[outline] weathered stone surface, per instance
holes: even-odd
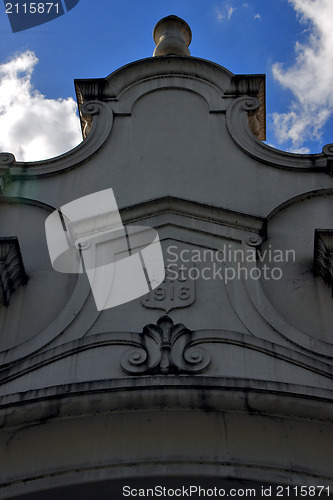
[[[125,66],[104,79],[75,81],[84,139],[80,146],[60,157],[40,162],[20,163],[8,153],[1,156],[2,172],[0,221],[3,235],[18,237],[28,282],[11,294],[9,307],[0,304],[0,498],[82,498],[83,486],[89,498],[110,498],[110,492],[124,481],[146,478],[205,477],[208,482],[223,479],[289,485],[328,485],[332,486],[333,321],[331,240],[333,200],[332,144],[316,155],[296,155],[271,148],[260,141],[265,138],[265,79],[263,75],[236,75],[211,62],[179,54],[144,59]],[[75,199],[112,187],[123,223],[153,227],[158,231],[167,270],[166,282],[146,296],[97,312],[86,275],[56,273],[50,264],[44,228],[45,220],[51,213]]]

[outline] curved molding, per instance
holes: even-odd
[[[43,367],[70,356],[76,356],[87,350],[116,345],[129,346],[132,348],[141,348],[141,343],[134,339],[135,334],[131,333],[115,332],[110,338],[110,334],[97,334],[85,337],[68,342],[57,347],[51,348],[46,351],[33,353],[33,357],[21,360],[19,365],[11,366],[7,365],[0,371],[1,384],[6,383]]]
[[[291,323],[272,305],[262,286],[260,279],[244,279],[235,281],[228,283],[227,291],[230,303],[235,313],[247,330],[252,334],[273,342],[281,343],[285,346],[307,352],[310,356],[318,358],[318,356],[325,358],[331,363],[333,359],[333,344],[324,341],[314,337],[298,328]],[[289,207],[298,202],[312,198],[333,195],[333,189],[322,189],[303,193],[287,200],[272,210],[267,217],[268,229],[271,220],[282,210]],[[253,276],[260,274],[260,270],[256,273],[257,266],[257,262],[244,261],[242,265],[246,267],[248,276]],[[252,241],[246,241],[247,245],[253,245]],[[262,243],[258,238],[258,244]],[[255,310],[256,314],[252,314]]]
[[[213,371],[219,369],[215,362],[221,362],[214,355],[215,348],[208,350],[213,345],[236,346],[245,351],[254,351],[274,359],[282,361],[329,379],[333,379],[333,369],[332,365],[286,347],[243,333],[224,330],[203,330],[191,331],[181,324],[174,324],[170,317],[162,316],[155,325],[149,324],[144,327],[142,333],[124,332],[110,332],[100,333],[78,339],[36,354],[31,358],[22,360],[20,364],[3,369],[1,373],[1,384],[7,383],[20,377],[25,376],[34,371],[68,357],[77,356],[86,351],[114,346],[120,346],[125,349],[120,360],[120,365],[125,373],[138,376],[149,375],[159,375],[168,376],[172,374],[200,374],[211,366]],[[115,369],[118,374],[117,368],[110,364],[110,372],[107,378],[114,379],[111,372]],[[51,385],[57,385],[55,379]]]
[[[191,345],[206,343],[219,343],[237,346],[245,350],[252,350],[263,354],[269,357],[277,359],[305,369],[322,376],[327,377],[333,380],[333,366],[322,361],[316,360],[305,354],[298,352],[277,344],[252,336],[252,335],[229,331],[214,330],[212,331],[196,331]]]
[[[48,326],[38,333],[31,339],[5,351],[0,352],[0,364],[1,370],[21,360],[31,356],[40,350],[59,336],[75,321],[77,316],[82,308],[90,293],[90,289],[89,284],[83,275],[79,275],[74,291],[66,307],[55,320],[51,322]],[[95,317],[91,320],[92,324],[96,319]]]
[[[102,386],[76,385],[77,392],[74,396],[72,391],[60,399],[55,388],[22,395],[6,402],[11,407],[0,406],[0,423],[5,426],[4,435],[8,450],[8,458],[0,488],[4,498],[40,493],[40,499],[51,494],[50,488],[57,488],[58,498],[73,498],[73,488],[66,492],[61,488],[81,485],[81,496],[90,489],[92,493],[88,498],[96,498],[99,483],[106,492],[115,491],[112,481],[105,490],[106,481],[131,479],[135,476],[137,483],[141,477],[160,484],[159,478],[198,478],[198,470],[201,477],[226,478],[264,483],[311,485],[333,485],[328,461],[329,450],[323,453],[322,443],[329,443],[332,430],[332,392],[310,390],[306,393],[297,393],[297,387],[253,381],[250,387],[248,380],[201,379],[190,377],[169,377],[166,385],[164,377],[157,376],[113,382],[105,380]],[[225,430],[232,436],[238,436],[240,445],[230,449]],[[308,433],[320,441],[312,447],[304,437]],[[249,459],[249,438],[251,443],[258,441],[258,446]],[[31,463],[32,448],[37,458]],[[286,466],[286,453],[290,463]],[[239,435],[240,429],[248,431]],[[80,447],[72,446],[79,441]],[[54,453],[60,447],[61,453]]]
[[[0,154],[0,167],[10,167],[15,161],[15,157],[12,153],[2,152]]]
[[[107,139],[111,131],[113,123],[113,113],[110,105],[101,101],[88,101],[81,106],[81,112],[87,125],[88,129],[92,128],[86,138],[76,147],[70,151],[62,155],[50,159],[34,162],[12,162],[12,154],[10,158],[11,164],[10,172],[13,180],[17,180],[43,177],[61,173],[76,167],[88,159],[101,148]]]
[[[266,221],[262,217],[238,212],[214,205],[210,205],[187,199],[170,196],[164,196],[166,197],[156,198],[133,205],[121,208],[120,211],[123,222],[127,224],[144,220],[150,217],[171,213],[193,219],[201,220],[207,222],[213,222],[220,225],[248,232],[258,233],[264,235],[266,234]]]
[[[31,199],[33,198],[15,197],[4,196],[0,198],[0,204],[21,204],[34,206],[45,210],[48,212],[52,213],[57,208],[50,205],[39,200]]]
[[[251,301],[255,306],[260,315],[278,332],[280,336],[300,347],[308,351],[317,353],[327,358],[333,359],[333,345],[315,338],[300,330],[291,324],[282,316],[278,312],[269,301],[260,284],[259,279],[252,283],[253,280],[247,280],[245,286]],[[333,188],[328,188],[303,193],[291,198],[274,208],[274,210],[268,214],[267,219],[268,223],[281,211],[301,201],[323,196],[333,196]],[[328,145],[323,148],[330,149],[333,153],[333,145]],[[283,334],[286,331],[288,335]]]
[[[102,99],[112,102],[115,112],[129,114],[134,103],[144,95],[156,90],[168,88],[191,91],[205,99],[211,112],[224,112],[230,100],[243,95],[259,97],[260,101],[259,121],[260,135],[265,136],[265,75],[235,75],[220,65],[200,58],[175,56],[165,56],[161,57],[154,57],[136,61],[121,68],[103,79],[74,80],[79,108],[83,103],[92,99]]]
[[[21,344],[5,351],[0,352],[0,364],[1,370],[21,360],[31,356],[36,353],[63,333],[76,319],[90,293],[90,289],[89,284],[83,275],[79,275],[74,291],[68,302],[67,306],[56,319],[51,322],[48,326],[39,332],[32,338]],[[96,319],[96,316],[91,321],[92,324]]]
[[[207,104],[210,112],[221,112],[226,110],[226,101],[223,100],[223,93],[218,87],[209,81],[195,76],[177,75],[166,75],[156,76],[149,78],[145,78],[133,83],[119,94],[118,98],[118,102],[113,103],[113,108],[116,114],[130,114],[135,103],[150,93],[165,89],[171,89],[191,92],[203,98]]]
[[[309,352],[310,355],[317,354],[332,360],[333,356],[333,345],[312,337],[306,333],[300,330],[288,322],[272,305],[261,287],[260,280],[244,280],[244,286],[251,302],[260,315],[282,338],[295,345]],[[250,269],[251,263],[247,263]],[[257,267],[254,262],[253,267]]]
[[[332,196],[333,194],[333,188],[324,188],[326,189],[321,189],[310,191],[304,192],[285,201],[281,204],[274,208],[267,216],[267,223],[276,215],[281,211],[290,206],[301,201],[316,197],[327,196],[325,195]]]
[[[331,169],[328,163],[328,154],[331,155],[333,145],[324,146],[323,153],[305,155],[285,152],[271,147],[258,140],[251,131],[248,122],[248,116],[258,110],[260,105],[259,100],[253,97],[243,96],[231,102],[226,111],[226,121],[228,132],[237,146],[244,152],[251,157],[270,166],[290,170],[304,172],[323,172],[330,173]]]
[[[0,368],[1,370],[11,364],[19,361],[37,352],[56,338],[57,336],[62,334],[75,320],[85,303],[90,293],[90,287],[88,281],[84,275],[78,275],[77,283],[66,307],[48,326],[36,334],[33,338],[7,350],[0,352]],[[15,197],[16,198],[4,197],[0,199],[0,204],[10,203],[17,204],[25,204],[38,207],[52,213],[55,208],[37,200]],[[99,313],[96,309],[96,314],[90,314],[91,319],[90,324],[94,323]],[[90,325],[86,325],[88,330]]]
[[[148,375],[137,378],[127,377],[97,381],[68,384],[64,386],[54,386],[21,393],[2,396],[0,402],[0,425],[17,426],[21,421],[26,424],[50,418],[49,400],[55,402],[59,409],[51,415],[60,419],[69,415],[74,411],[77,416],[86,415],[90,412],[94,415],[123,410],[128,411],[128,401],[133,408],[133,393],[137,394],[138,408],[147,409],[174,407],[186,408],[187,404],[193,412],[193,401],[192,390],[206,393],[205,409],[224,411],[239,411],[270,415],[278,414],[282,416],[312,419],[314,420],[332,422],[333,390],[276,382],[268,382],[264,380],[251,380],[251,386],[248,378],[208,377],[187,376],[175,377],[166,377],[160,374],[153,377]],[[240,398],[240,393],[244,393],[245,401]],[[199,409],[203,398],[198,398]],[[182,391],[183,399],[178,395]],[[98,399],[95,394],[101,394]]]
[[[132,62],[116,70],[105,78],[93,79],[76,79],[75,84],[78,101],[80,104],[88,100],[97,99],[102,95],[105,99],[114,100],[127,89],[140,80],[164,77],[171,77],[176,74],[181,75],[185,78],[196,78],[200,75],[205,75],[205,79],[210,82],[224,93],[227,90],[234,75],[227,69],[217,64],[207,60],[194,57],[185,57],[165,56],[160,58],[151,57]]]

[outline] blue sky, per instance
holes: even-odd
[[[0,5],[0,150],[13,152],[18,160],[36,160],[54,156],[74,147],[81,139],[75,104],[73,78],[99,78],[132,61],[151,56],[155,46],[152,37],[152,30],[158,20],[167,15],[174,14],[186,20],[192,29],[193,38],[190,49],[193,56],[211,60],[236,73],[265,73],[267,77],[267,143],[286,151],[319,153],[323,145],[333,141],[333,0],[172,0],[167,2],[158,0],[130,1],[115,2],[111,0],[80,0],[77,6],[63,16],[43,25],[13,34],[3,4]]]

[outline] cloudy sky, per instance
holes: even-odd
[[[191,26],[193,38],[190,48],[192,55],[213,61],[236,73],[265,73],[267,77],[267,143],[283,150],[304,153],[320,152],[323,145],[333,141],[333,0],[169,0],[152,0],[115,2],[111,0],[80,0],[77,6],[62,16],[46,24],[13,34],[3,2],[0,7],[0,150],[14,153],[17,160],[28,161],[52,157],[69,150],[81,141],[81,134],[77,113],[73,82],[74,78],[94,78],[106,76],[117,68],[134,60],[151,56],[154,49],[152,30],[157,21],[166,15],[175,14],[185,19]]]

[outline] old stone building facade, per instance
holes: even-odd
[[[333,410],[333,264],[333,145],[324,146],[322,153],[310,155],[290,154],[265,145],[265,75],[235,75],[217,64],[190,56],[191,31],[185,22],[172,15],[158,23],[153,33],[157,46],[153,57],[136,61],[103,78],[75,82],[84,140],[78,147],[61,156],[40,162],[18,163],[10,153],[1,153],[1,200],[0,409],[0,499],[123,498],[123,485],[134,487],[197,485],[209,488],[301,486],[332,488]],[[140,297],[98,311],[86,271],[58,272],[53,268],[44,228],[47,217],[74,201],[112,188],[123,226],[155,228],[162,246],[166,274],[163,282]],[[88,203],[74,220],[59,226],[67,238],[71,228],[99,212]],[[119,277],[126,298],[133,284]],[[82,251],[73,232],[75,256]]]

